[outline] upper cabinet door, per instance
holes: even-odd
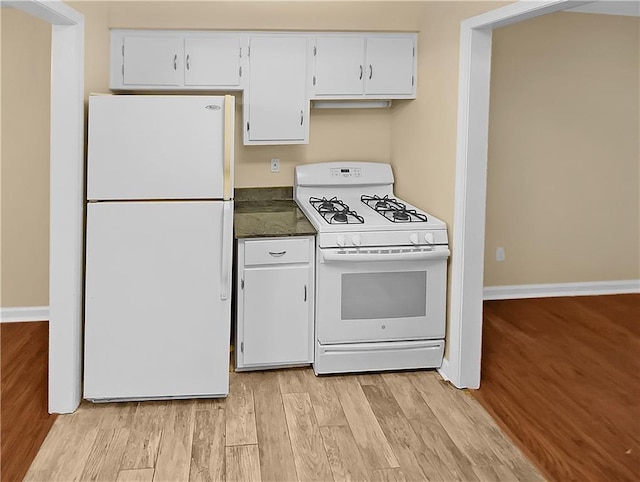
[[[316,41],[315,58],[315,74],[314,79],[315,95],[359,95],[363,93],[365,39],[356,37],[318,37]]]
[[[222,199],[224,184],[224,97],[198,96],[115,95],[111,96],[90,96],[89,101],[88,161],[87,174],[87,200],[185,199]]]
[[[159,37],[125,36],[123,40],[123,84],[132,86],[139,85],[173,86],[180,86],[183,81],[183,39],[177,34],[175,37]]]
[[[395,95],[411,95],[414,91],[414,42],[413,38],[401,37],[392,38],[386,37],[368,37],[366,46],[365,83],[365,94],[379,96],[394,94]]]
[[[307,82],[307,37],[277,36],[252,37],[250,41],[248,99],[245,103],[245,143],[307,143],[309,104],[306,92]]]
[[[236,87],[240,85],[240,47],[240,37],[185,37],[185,86],[227,86]]]

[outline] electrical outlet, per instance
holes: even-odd
[[[496,250],[496,261],[501,262],[505,260],[505,249],[502,247],[498,247]]]
[[[279,163],[280,159],[278,158],[272,158],[271,161],[271,171],[272,173],[276,173],[279,172]]]

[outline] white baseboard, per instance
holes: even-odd
[[[571,296],[609,295],[616,294],[640,293],[640,279],[628,280],[593,282],[567,283],[545,284],[513,285],[509,286],[493,286],[485,287],[483,291],[483,300],[492,300],[528,298]]]
[[[0,322],[4,323],[11,322],[21,322],[44,321],[49,321],[49,306],[37,306],[35,307],[14,307],[0,308]]]

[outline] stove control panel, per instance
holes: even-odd
[[[343,233],[319,233],[320,247],[353,247],[357,248],[364,247],[397,246],[403,246],[426,247],[438,245],[446,245],[448,242],[446,230],[410,232],[404,231],[363,232]]]
[[[419,234],[414,232],[410,234],[409,239],[412,244],[417,245],[426,243],[427,244],[434,244],[435,242],[434,233],[430,232],[425,233],[423,237]],[[424,239],[424,241],[421,240]]]
[[[336,238],[336,243],[339,247],[343,247],[349,245],[357,246],[361,246],[362,244],[361,238],[359,234],[355,234],[352,236],[346,236],[342,234],[338,234]]]
[[[331,168],[331,176],[335,178],[335,177],[346,178],[358,178],[362,177],[361,168],[355,168]]]

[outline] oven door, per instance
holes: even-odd
[[[446,268],[449,249],[445,246],[419,248],[401,247],[396,248],[336,249],[320,249],[318,259],[316,330],[318,341],[323,344],[354,342],[427,339],[441,339],[445,337]]]

